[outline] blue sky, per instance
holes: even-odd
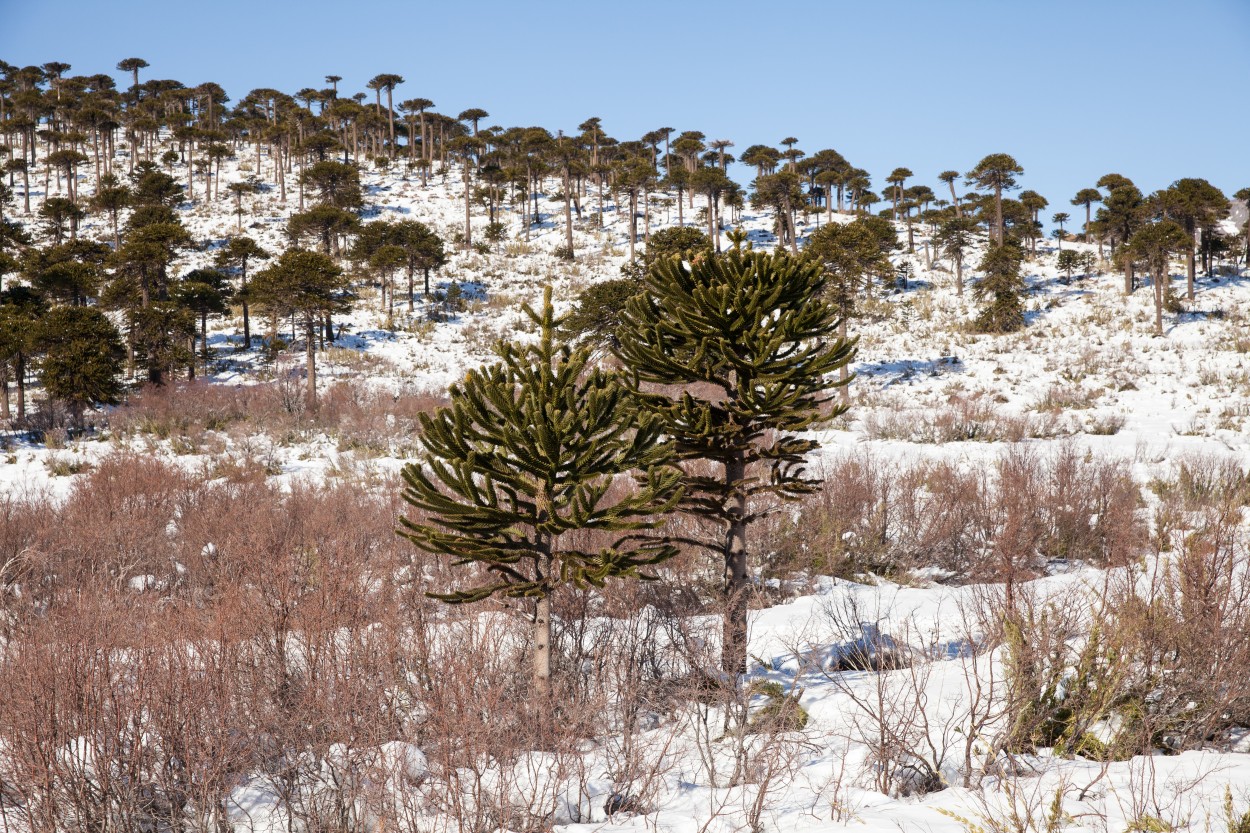
[[[279,2],[224,0],[208,4],[83,0],[54,3],[1,0],[0,58],[19,65],[56,60],[72,63],[72,73],[111,72],[119,59],[134,55],[152,63],[143,76],[219,82],[236,99],[254,87],[323,87],[326,73],[344,76],[339,88],[350,95],[378,72],[404,75],[395,98],[430,97],[441,113],[481,106],[492,114],[485,124],[535,124],[568,131],[593,114],[616,139],[632,139],[660,126],[699,130],[743,148],[795,135],[808,153],[831,146],[871,173],[876,188],[892,168],[905,165],[937,190],[936,173],[949,167],[966,172],[986,153],[1008,151],[1025,167],[1021,186],[1038,190],[1052,202],[1045,214],[1067,209],[1071,194],[1111,170],[1130,176],[1147,192],[1185,176],[1205,177],[1229,193],[1250,184],[1250,0],[1049,0],[949,0],[737,2],[602,3],[565,0],[446,2]]]

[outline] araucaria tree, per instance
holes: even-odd
[[[1001,246],[1004,242],[1003,191],[1016,187],[1016,176],[1024,174],[1023,169],[1013,157],[1004,153],[989,154],[980,161],[974,169],[966,174],[966,178],[980,187],[990,189],[993,193],[995,209],[995,241]]]
[[[675,257],[654,264],[640,293],[628,303],[619,332],[618,356],[633,378],[645,410],[659,417],[675,445],[675,457],[685,465],[683,509],[712,523],[716,531],[697,544],[723,557],[724,581],[722,669],[740,675],[747,667],[747,611],[750,592],[748,530],[779,499],[792,499],[817,489],[820,482],[805,475],[805,457],[818,443],[795,434],[845,409],[832,403],[833,390],[841,383],[828,379],[854,356],[853,341],[837,337],[839,322],[835,306],[823,296],[827,280],[820,265],[781,254],[731,251],[725,255],[700,258],[690,265]],[[651,385],[683,387],[675,398],[649,389]]]
[[[978,266],[983,275],[974,287],[978,300],[988,302],[976,319],[975,326],[978,331],[990,333],[1003,333],[1015,331],[1023,327],[1025,322],[1021,293],[1024,287],[1020,274],[1020,268],[1024,255],[1023,250],[1013,242],[989,247]]]
[[[1126,247],[1126,256],[1146,262],[1151,270],[1155,304],[1155,332],[1158,337],[1163,335],[1162,312],[1171,295],[1170,286],[1169,259],[1174,255],[1189,251],[1192,245],[1192,236],[1179,224],[1170,220],[1162,220],[1144,225],[1131,236]]]
[[[95,404],[112,404],[117,402],[121,392],[118,377],[122,369],[124,350],[119,334],[110,320],[97,307],[56,307],[41,321],[35,339],[41,356],[40,377],[48,397],[63,403],[70,412],[74,426],[81,426],[84,410]]]
[[[541,315],[525,305],[525,313],[541,328],[538,344],[525,346],[502,342],[496,347],[499,363],[469,372],[461,383],[451,386],[451,405],[420,417],[425,460],[404,467],[404,500],[425,514],[421,519],[402,518],[402,534],[425,551],[452,556],[458,565],[480,565],[489,575],[465,589],[435,596],[450,603],[473,603],[495,595],[535,600],[533,619],[533,680],[537,693],[544,698],[551,693],[551,594],[559,585],[602,586],[608,578],[646,577],[642,570],[676,554],[672,544],[639,532],[656,527],[681,496],[680,472],[669,464],[671,447],[662,440],[662,423],[655,415],[636,413],[630,391],[619,374],[588,366],[590,351],[556,344],[557,327],[548,286]],[[567,535],[580,529],[620,534],[613,543],[595,551],[580,548],[586,539]],[[619,474],[637,472],[635,488],[622,496],[611,489]]]
[[[954,262],[956,278],[956,294],[962,297],[964,288],[963,273],[964,254],[974,245],[977,223],[971,218],[957,215],[940,226],[934,237],[934,241],[940,251]]]
[[[309,408],[315,408],[317,403],[315,361],[317,324],[332,313],[347,311],[350,307],[349,283],[338,266],[330,257],[320,253],[293,249],[283,253],[277,262],[256,274],[250,288],[253,301],[275,317],[289,315],[297,318],[304,327],[306,336],[307,394]]]
[[[899,246],[894,227],[889,221],[879,217],[862,217],[845,224],[830,223],[813,233],[803,251],[806,257],[819,263],[827,276],[826,299],[833,303],[840,320],[839,337],[848,338],[847,321],[854,314],[856,296],[861,288],[869,288],[872,277],[890,274],[894,271],[888,255]],[[849,374],[847,365],[843,364],[839,372],[842,402],[849,405]]]

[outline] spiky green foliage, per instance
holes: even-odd
[[[1153,276],[1152,281],[1154,287],[1156,335],[1163,335],[1162,315],[1163,309],[1172,303],[1170,283],[1169,260],[1173,255],[1190,250],[1193,240],[1181,225],[1171,220],[1161,220],[1143,226],[1133,233],[1126,246],[1126,256],[1147,262]]]
[[[1016,177],[1024,173],[1023,169],[1013,157],[1005,153],[994,153],[986,156],[970,171],[964,176],[970,181],[982,188],[991,190],[994,197],[996,240],[1001,246],[1005,241],[1004,234],[1003,191],[1016,187]]]
[[[275,317],[294,316],[300,320],[306,331],[306,359],[309,405],[316,407],[315,332],[318,324],[334,314],[350,310],[353,298],[347,277],[331,258],[321,253],[292,249],[283,253],[276,262],[256,274],[248,291],[255,304]]]
[[[562,331],[575,340],[579,340],[591,347],[604,348],[615,348],[619,343],[616,334],[624,310],[629,300],[641,290],[641,282],[628,278],[622,278],[595,283],[578,294],[575,307],[565,319],[562,325]]]
[[[117,329],[101,311],[93,307],[59,307],[52,309],[40,322],[35,340],[40,356],[40,379],[49,398],[64,402],[71,412],[75,423],[79,425],[85,408],[97,403],[111,404],[117,401],[121,391],[118,380],[125,352]]]
[[[1073,271],[1081,267],[1082,257],[1081,253],[1069,249],[1058,252],[1056,259],[1056,267],[1064,273],[1063,283],[1066,285],[1070,282]]]
[[[978,300],[988,302],[975,319],[975,327],[979,332],[994,333],[1013,332],[1023,327],[1025,322],[1021,296],[1024,286],[1020,273],[1020,268],[1024,255],[1023,250],[1013,242],[989,247],[978,266],[983,274],[974,288]]]
[[[496,347],[499,363],[469,372],[461,383],[451,386],[451,405],[421,418],[421,438],[425,451],[424,463],[404,467],[405,501],[428,514],[429,521],[401,520],[405,537],[429,552],[451,555],[457,565],[481,564],[495,580],[436,596],[451,603],[476,602],[495,594],[510,597],[542,597],[559,585],[602,586],[609,577],[643,577],[642,569],[674,555],[674,547],[660,539],[635,537],[636,532],[658,526],[657,516],[671,509],[679,495],[679,471],[665,464],[670,450],[661,437],[661,423],[655,416],[633,412],[629,391],[617,374],[588,366],[589,351],[557,344],[555,318],[548,288],[541,314],[526,305],[523,310],[541,328],[538,344],[523,346],[501,341]],[[565,541],[564,534],[574,530],[625,532],[612,546],[589,552]],[[609,491],[617,475],[639,470],[638,487],[625,496],[609,498]]]
[[[410,308],[413,302],[415,270],[422,270],[424,277],[424,296],[430,296],[429,272],[446,264],[447,260],[442,239],[424,223],[406,219],[395,222],[379,221],[363,225],[352,249],[352,258],[361,262],[369,262],[383,249],[392,247],[396,268],[405,268],[408,282],[408,297]]]
[[[956,291],[958,295],[963,295],[963,264],[965,254],[975,243],[977,224],[971,217],[955,216],[942,224],[934,236],[934,243],[943,254],[954,262],[956,269]]]
[[[311,324],[327,314],[345,311],[350,308],[350,298],[347,294],[348,280],[332,259],[319,253],[292,249],[283,253],[275,263],[255,275],[250,290],[256,304],[279,316],[296,315]]]
[[[691,227],[678,226],[659,230],[651,234],[643,255],[644,263],[648,266],[661,259],[665,259],[674,255],[679,255],[687,260],[693,260],[697,257],[711,253],[712,245],[706,233]]]
[[[826,294],[835,303],[842,318],[853,315],[855,298],[860,289],[868,287],[872,277],[892,274],[894,270],[888,255],[900,246],[892,223],[878,217],[863,217],[846,224],[829,223],[810,235],[803,254],[820,264],[830,282]]]
[[[746,670],[747,528],[766,511],[760,502],[769,497],[791,499],[815,490],[819,482],[805,474],[804,461],[818,443],[795,433],[843,410],[830,403],[833,383],[829,377],[853,358],[853,341],[836,337],[839,323],[835,306],[822,296],[827,283],[820,266],[779,253],[734,252],[689,263],[673,258],[657,263],[648,274],[643,293],[629,301],[620,330],[617,355],[639,385],[683,386],[680,396],[640,392],[646,410],[662,419],[680,461],[713,461],[717,471],[687,469],[685,509],[713,522],[720,532],[698,544],[721,553],[725,563],[726,613],[722,665],[730,673]]]
[[[345,210],[355,210],[363,205],[361,185],[359,171],[355,166],[327,160],[314,163],[300,175],[300,182],[312,192],[319,203]]]

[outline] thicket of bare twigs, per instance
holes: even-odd
[[[1222,744],[1231,728],[1250,723],[1250,579],[1242,514],[1250,489],[1239,467],[1211,457],[1186,461],[1175,478],[1153,483],[1150,512],[1126,464],[1067,448],[1048,458],[1014,448],[985,470],[944,463],[889,463],[860,454],[830,460],[827,489],[772,515],[757,567],[789,582],[818,574],[903,576],[931,564],[947,582],[1006,582],[973,595],[941,645],[904,627],[864,640],[864,611],[829,610],[827,619],[856,650],[809,661],[801,671],[834,684],[848,702],[849,719],[835,728],[810,723],[795,690],[765,677],[738,689],[709,674],[716,648],[701,624],[716,596],[712,562],[689,552],[662,567],[660,582],[618,584],[603,592],[561,591],[556,600],[559,709],[553,720],[531,706],[523,611],[501,604],[452,609],[423,595],[452,583],[451,567],[414,549],[392,532],[400,509],[398,484],[278,486],[253,470],[208,473],[119,452],[82,477],[63,503],[29,495],[0,501],[0,826],[12,830],[221,830],[245,810],[230,801],[240,785],[263,786],[298,830],[427,829],[433,817],[461,830],[541,830],[555,823],[653,810],[671,777],[721,787],[708,817],[730,812],[755,823],[798,775],[804,755],[837,743],[858,743],[870,753],[846,779],[899,795],[1008,777],[1016,760],[1042,747],[1101,760]],[[286,413],[272,390],[200,389],[194,406],[155,396],[134,405],[117,430],[185,432]],[[1024,583],[1058,558],[1116,568],[1096,594],[1058,601],[1036,597]],[[379,410],[343,391],[326,395],[323,407],[366,432]],[[958,699],[930,701],[928,681],[936,674],[956,674]],[[844,812],[842,782],[823,786],[834,817]]]

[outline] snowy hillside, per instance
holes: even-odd
[[[1250,817],[1250,716],[1243,687],[1250,651],[1234,636],[1209,651],[1199,638],[1250,624],[1246,601],[1246,468],[1250,445],[1250,292],[1235,269],[1199,279],[1196,300],[1165,316],[1165,334],[1156,338],[1150,285],[1125,298],[1122,275],[1108,264],[1069,280],[1056,266],[1057,244],[1044,241],[1025,263],[1027,327],[1007,335],[974,334],[975,293],[956,296],[951,262],[939,257],[923,223],[891,258],[910,279],[876,283],[850,327],[858,342],[849,412],[817,430],[812,469],[827,475],[825,494],[772,515],[755,573],[761,592],[751,616],[750,683],[736,689],[699,682],[720,636],[706,606],[658,608],[653,587],[623,602],[578,596],[580,618],[565,617],[558,640],[583,688],[562,719],[590,728],[575,740],[483,716],[490,702],[516,708],[517,606],[451,613],[421,596],[421,583],[442,568],[409,563],[394,535],[398,470],[417,455],[416,418],[469,369],[491,360],[496,339],[532,339],[534,326],[519,312],[550,284],[562,312],[593,284],[618,277],[629,253],[627,210],[588,193],[574,222],[574,261],[563,259],[565,207],[553,178],[539,201],[542,224],[527,231],[513,207],[498,209],[506,234],[480,252],[454,249],[465,211],[459,167],[421,177],[397,169],[364,171],[364,220],[416,218],[448,241],[449,263],[432,273],[432,296],[385,311],[372,276],[356,274],[359,299],[318,361],[328,404],[318,416],[298,405],[303,339],[275,355],[241,349],[241,310],[209,322],[211,383],[164,395],[147,391],[96,415],[96,433],[3,434],[0,499],[13,539],[0,547],[0,600],[37,592],[22,577],[55,556],[47,528],[72,524],[76,512],[123,518],[140,503],[152,512],[151,528],[89,533],[127,611],[82,621],[118,637],[103,653],[135,662],[135,696],[158,689],[171,658],[147,666],[149,629],[187,627],[181,662],[202,670],[236,647],[201,621],[175,626],[177,606],[214,598],[218,585],[245,588],[270,615],[315,597],[317,614],[264,643],[309,672],[308,715],[295,718],[308,749],[267,749],[215,771],[221,783],[180,783],[185,795],[224,795],[196,824],[256,833],[335,824],[334,830],[625,830],[706,833],[744,830],[1105,831],[1244,830]],[[69,816],[97,830],[85,807],[110,807],[103,795],[137,790],[141,729],[82,727],[78,745],[59,749],[46,795],[16,780],[39,770],[35,747],[0,746],[0,832],[48,831],[54,802],[82,802]],[[30,665],[10,702],[36,703],[57,685],[103,699],[104,676],[39,677],[74,654],[55,628],[21,645],[0,628],[0,652]],[[1117,739],[1162,693],[1196,698],[1168,714],[1219,713],[1234,729],[1157,728],[1157,754],[1116,754]],[[228,190],[216,200],[184,202],[176,213],[200,247],[175,262],[178,275],[209,264],[239,222]],[[1004,740],[1029,708],[1009,700],[1024,673],[1042,684],[1028,696],[1081,713],[1028,750]],[[289,246],[285,224],[297,206],[270,187],[243,199],[242,229],[275,255]],[[1097,539],[1101,564],[1058,545],[1018,573],[1006,537],[1024,516],[1063,541]],[[360,683],[388,651],[405,657],[403,680],[378,683],[388,705],[377,713],[338,703],[336,687]],[[255,507],[280,506],[327,541],[342,534],[343,567]],[[1177,634],[1155,655],[1125,634],[1175,606]],[[207,726],[215,690],[193,709],[163,713],[155,696],[136,720]],[[755,249],[774,248],[774,215],[745,207],[738,223]],[[963,501],[977,501],[996,528],[941,537]],[[227,758],[243,730],[229,724],[209,743],[170,759]],[[1188,649],[1210,662],[1210,693],[1176,684]],[[631,713],[603,705],[653,672],[671,688],[643,693]],[[649,232],[677,224],[676,194],[653,193]],[[1097,703],[1099,686],[1141,672],[1133,697]],[[481,729],[462,749],[444,749],[437,730],[461,722]],[[252,154],[224,159],[220,186],[255,175]],[[995,614],[1014,592],[1031,630],[1024,637]],[[714,580],[688,558],[670,569],[698,593]],[[79,237],[111,239],[108,220],[93,214],[78,227]],[[224,563],[245,545],[272,557],[274,564]],[[360,594],[359,609],[324,601],[344,586]],[[182,829],[152,812],[129,830]],[[1192,614],[1193,585],[1203,586],[1216,611]],[[800,241],[828,221],[823,210],[805,215]],[[415,693],[437,691],[449,679],[439,715]],[[71,797],[67,772],[101,795]],[[970,288],[985,241],[964,258]],[[474,205],[475,237],[483,239],[489,217]],[[706,202],[698,195],[683,210],[688,226]],[[407,604],[422,611],[420,624],[396,617]],[[342,508],[329,497],[350,492],[366,496]],[[1145,673],[1116,659],[1149,655]],[[1018,488],[1037,504],[1013,513]],[[1098,245],[1065,240],[1062,248],[1098,252]],[[194,602],[179,589],[202,581]],[[333,699],[342,713],[315,711]]]

